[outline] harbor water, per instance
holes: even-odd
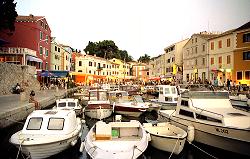
[[[215,158],[224,159],[249,158],[249,157],[234,153],[215,148],[210,146],[194,142],[190,144],[186,142],[184,149],[179,155],[173,155],[169,152],[166,152],[158,150],[149,145],[146,150],[140,158],[145,159],[164,159],[168,158],[181,159],[211,159]],[[9,139],[11,135],[20,130],[21,130],[25,121],[17,122],[13,125],[4,129],[0,129],[0,139],[1,159],[24,159],[27,157],[20,153],[18,154],[18,148],[9,143]],[[81,154],[79,151],[80,143],[79,143],[74,146],[56,155],[50,157],[49,159],[87,159],[88,157],[86,152],[84,150]],[[146,112],[138,118],[130,117],[122,117],[123,121],[135,120],[139,120],[141,123],[146,122],[153,121],[157,121],[157,113],[152,113]],[[86,134],[90,128],[94,125],[97,120],[85,117],[86,123],[84,126],[83,134]],[[115,116],[114,115],[104,120],[107,122],[114,121]]]

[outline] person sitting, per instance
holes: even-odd
[[[30,94],[29,104],[30,103],[35,103],[35,110],[39,110],[40,108],[38,101],[36,101],[34,97],[35,97],[35,92],[32,90]]]
[[[18,83],[17,83],[13,90],[13,93],[16,94],[20,94],[21,90],[20,84]]]

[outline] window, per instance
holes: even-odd
[[[46,49],[46,54],[47,58],[49,54],[49,50],[47,49]]]
[[[42,20],[40,23],[40,24],[43,28],[44,26],[44,24]]]
[[[68,102],[68,107],[75,107],[76,106],[75,102]]]
[[[47,24],[45,24],[45,28],[47,31],[48,27]]]
[[[92,62],[90,60],[89,62],[89,66],[92,66]]]
[[[220,41],[222,40],[218,41],[218,48],[222,48],[222,41]]]
[[[59,67],[58,65],[58,69],[59,71]]]
[[[103,64],[103,68],[106,68],[106,66],[107,65]]]
[[[48,35],[46,35],[46,43],[48,43]]]
[[[215,64],[214,63],[214,58],[211,58],[211,65]]]
[[[79,66],[82,66],[82,61],[79,61]]]
[[[179,114],[182,115],[187,116],[193,118],[194,116],[192,112],[181,109],[180,108]]]
[[[30,118],[26,129],[29,130],[40,130],[40,127],[41,129],[43,119],[42,118],[34,117],[35,118]]]
[[[231,56],[229,54],[227,57],[227,64],[230,64],[231,62]]]
[[[189,50],[187,48],[187,56],[189,56]]]
[[[214,51],[214,42],[211,42],[211,47],[210,45],[212,51],[213,49]]]
[[[55,51],[57,51],[57,46],[55,46]]]
[[[193,45],[193,41],[194,41],[192,38],[192,43]]]
[[[195,65],[198,65],[198,61],[199,60],[195,59]]]
[[[205,58],[202,58],[202,64],[205,65]]]
[[[227,39],[227,47],[230,47],[231,44],[230,39],[231,38]]]
[[[66,60],[68,60],[68,56],[66,54]]]
[[[56,71],[57,66],[56,68],[56,64],[54,68]]]
[[[82,70],[78,70],[78,72],[82,72]]]
[[[245,80],[250,80],[250,71],[245,71]]]
[[[174,56],[172,59],[172,62],[176,61],[175,60]]]
[[[63,130],[64,124],[64,118],[50,118],[49,121],[47,129],[50,130]]]
[[[46,62],[45,66],[45,70],[48,70],[48,62]]]
[[[205,44],[203,44],[202,50],[204,53],[205,49]]]
[[[220,56],[218,60],[220,65],[221,63],[222,65],[222,56]]]
[[[43,38],[43,34],[40,30],[40,40],[44,39]]]
[[[181,100],[181,106],[187,106],[188,108],[188,101],[184,100]]]
[[[60,52],[60,48],[58,48],[58,52]]]
[[[248,52],[243,52],[243,60],[250,60],[250,51],[246,51]]]
[[[214,122],[222,123],[222,121],[218,119],[212,118],[204,115],[198,114],[196,114],[196,118],[198,119],[205,120],[209,121]]]
[[[242,71],[240,71],[236,73],[236,79],[238,80],[242,80]]]
[[[96,67],[96,62],[94,62],[94,67]]]
[[[41,45],[40,47],[40,55],[44,54],[43,53],[43,49]]]
[[[197,38],[195,38],[195,42],[197,43]]]
[[[198,50],[196,46],[195,49],[195,53],[199,52],[196,50]]]
[[[89,74],[91,74],[91,70],[89,70]]]
[[[246,42],[250,42],[250,33],[245,33],[247,34],[243,34],[243,43]]]

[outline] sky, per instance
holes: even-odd
[[[27,15],[32,14],[36,16],[45,16],[52,32],[52,37],[56,37],[57,41],[70,46],[74,48],[83,50],[87,45],[89,41],[96,42],[107,40],[113,40],[120,50],[127,50],[129,54],[136,60],[145,54],[154,57],[164,53],[165,48],[177,42],[191,37],[192,34],[204,31],[217,31],[222,32],[236,28],[250,21],[250,0],[15,0],[17,3],[16,10],[19,15]]]

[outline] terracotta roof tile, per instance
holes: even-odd
[[[21,15],[17,16],[16,21],[35,21],[44,17],[45,16],[35,16],[31,14],[28,16],[23,16]]]

